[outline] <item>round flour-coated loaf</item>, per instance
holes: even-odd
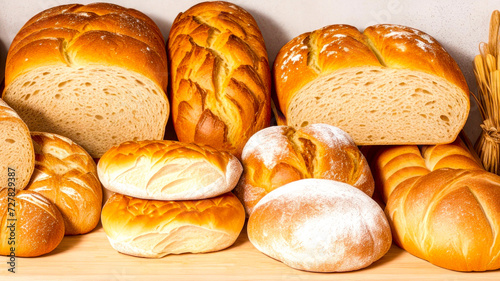
[[[290,183],[270,192],[256,205],[247,226],[249,240],[257,249],[269,256],[283,262],[289,266],[298,269],[317,272],[339,272],[357,270],[368,266],[383,256],[389,249],[391,245],[391,231],[387,220],[380,206],[363,192],[347,184],[335,181],[320,179],[304,179]]]
[[[339,128],[325,124],[313,124],[296,130],[287,126],[274,126],[261,130],[251,137],[245,146],[242,155],[242,161],[244,168],[243,174],[235,190],[236,194],[244,204],[247,214],[251,214],[254,207],[261,198],[271,191],[290,182],[306,178],[314,178],[334,180],[350,184],[372,197],[374,190],[374,181],[367,161],[350,136]]]
[[[158,258],[171,254],[212,252],[227,248],[235,242],[243,227],[245,220],[245,215],[243,207],[237,198],[231,192],[210,199],[187,201],[164,201],[139,199],[115,193],[106,203],[102,212],[102,225],[113,248],[122,253],[141,257]]]
[[[104,187],[111,191],[126,195],[144,199],[161,200],[195,200],[213,197],[231,191],[237,183],[242,171],[242,166],[237,158],[226,152],[221,152],[210,147],[165,140],[159,141],[136,141],[126,142],[112,148],[99,160],[98,167],[99,178]]]

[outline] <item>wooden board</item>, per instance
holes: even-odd
[[[384,257],[367,268],[358,271],[345,273],[312,273],[295,270],[275,260],[268,257],[256,250],[248,240],[245,228],[234,245],[225,250],[213,253],[172,255],[159,259],[138,258],[118,253],[110,245],[101,226],[98,226],[94,231],[86,235],[74,236],[67,236],[54,251],[44,256],[35,258],[17,258],[16,274],[8,272],[7,257],[0,257],[0,280],[115,280],[119,281],[126,280],[218,280],[336,280],[451,280],[500,280],[500,271],[469,273],[456,272],[440,268],[413,256],[394,245]]]

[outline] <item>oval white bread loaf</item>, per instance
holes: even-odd
[[[403,183],[396,188],[390,196],[385,210],[393,229],[394,240],[398,245],[412,254],[428,261],[435,265],[449,269],[460,271],[477,271],[494,270],[500,268],[500,177],[483,170],[472,170],[450,169],[442,168],[420,177],[416,177]]]
[[[85,150],[69,139],[55,134],[39,132],[31,132],[36,155],[36,164],[32,179],[26,189],[41,194],[55,204],[64,218],[65,230],[65,235],[74,235],[87,233],[94,229],[99,222],[102,203],[102,188],[97,175],[97,170],[95,162]]]
[[[256,205],[247,226],[249,240],[258,250],[296,269],[318,272],[337,272],[357,270],[366,267],[383,256],[389,249],[392,243],[390,227],[384,214],[379,205],[363,192],[347,184],[335,181],[320,179],[304,179],[290,183],[270,192]]]
[[[216,1],[200,3],[179,14],[172,25],[168,42],[168,50],[171,67],[171,87],[172,115],[176,133],[180,141],[191,143],[191,142],[209,145],[217,149],[230,152],[239,158],[246,141],[256,132],[270,124],[271,77],[265,44],[257,24],[251,15],[239,6],[226,2]]]
[[[50,252],[56,248],[62,240],[64,236],[64,220],[56,206],[47,199],[38,193],[26,190],[21,190],[13,197],[10,196],[6,188],[0,192],[0,225],[2,226],[0,230],[0,255],[10,255],[10,251],[11,247],[15,248],[15,256],[20,257],[36,257]],[[9,244],[12,230],[15,234],[15,244]],[[13,212],[8,208],[14,208],[16,212]],[[15,207],[8,203],[15,203]],[[17,219],[14,221],[7,219]],[[14,227],[8,228],[13,225],[14,223]]]
[[[0,191],[8,186],[8,176],[9,168],[14,169],[15,173],[15,186],[16,190],[21,190],[25,188],[29,181],[34,169],[35,163],[35,155],[29,129],[23,121],[15,111],[1,99],[0,100],[0,159]]]
[[[12,42],[7,56],[3,97],[7,103],[15,109],[31,130],[55,133],[68,137],[86,149],[93,157],[98,158],[113,145],[129,140],[162,139],[169,114],[169,104],[165,93],[168,79],[167,70],[167,59],[164,38],[155,23],[141,12],[106,3],[95,3],[84,6],[77,4],[58,6],[42,12],[36,15],[24,25]]]
[[[148,141],[126,142],[112,148],[102,156],[98,164],[98,175],[105,189],[118,193],[143,199],[164,200],[194,200],[214,197],[230,191],[235,187],[242,172],[242,167],[237,158],[226,152],[220,152],[208,146],[202,146],[167,140],[161,141]]]
[[[425,175],[435,170],[442,168],[449,168],[474,170],[483,169],[479,159],[475,158],[462,141],[458,137],[453,143],[440,145],[428,146],[423,146],[421,152],[416,145],[396,146],[389,146],[381,147],[375,156],[372,162],[372,169],[377,187],[381,193],[383,201],[386,203],[390,195],[399,185],[408,180]]]
[[[362,33],[352,26],[346,25],[331,25],[296,37],[281,48],[274,63],[274,76],[279,106],[285,116],[288,125],[297,128],[314,123],[325,123],[339,127],[351,135],[358,145],[395,144],[433,144],[450,143],[455,139],[467,120],[469,109],[469,91],[464,77],[455,61],[437,41],[423,32],[412,28],[396,25],[380,25],[370,26]]]
[[[245,220],[245,215],[243,207],[237,198],[230,192],[217,197],[209,199],[188,201],[163,201],[138,199],[115,193],[106,203],[102,212],[102,225],[113,248],[122,253],[141,257],[158,258],[171,254],[212,252],[226,248],[233,244],[242,230]]]
[[[350,136],[339,128],[325,124],[313,124],[296,130],[287,126],[275,126],[263,129],[252,136],[244,147],[242,155],[242,161],[244,168],[243,174],[234,192],[244,204],[247,214],[251,214],[254,207],[261,198],[271,191],[290,182],[306,178],[314,178],[335,180],[347,183],[365,192],[368,196],[372,196],[374,189],[374,181],[368,164]]]

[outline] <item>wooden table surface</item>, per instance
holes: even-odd
[[[93,232],[85,235],[65,237],[60,245],[52,252],[41,257],[33,258],[17,258],[16,273],[8,273],[7,257],[0,257],[0,280],[118,280],[191,280],[332,280],[450,280],[500,280],[500,270],[487,272],[464,273],[451,271],[437,267],[425,261],[415,257],[394,245],[384,257],[367,268],[358,271],[345,273],[313,273],[295,270],[259,252],[248,240],[245,228],[233,246],[225,250],[213,253],[172,255],[159,259],[138,258],[118,253],[110,245],[100,224]]]

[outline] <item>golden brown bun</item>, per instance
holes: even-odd
[[[33,172],[35,164],[35,155],[29,129],[27,126],[15,111],[0,98],[0,191],[8,186],[8,176],[9,168],[15,170],[15,187],[18,191],[24,189],[28,183]]]
[[[98,175],[105,189],[122,194],[144,199],[161,200],[195,200],[213,197],[231,191],[237,183],[242,173],[241,163],[232,155],[226,152],[221,152],[210,147],[167,140],[157,141],[129,141],[113,147],[103,155],[98,164]]]
[[[159,258],[169,254],[212,252],[226,248],[233,244],[242,230],[245,220],[244,208],[236,197],[230,192],[217,197],[209,199],[189,201],[162,201],[138,199],[115,193],[106,203],[102,212],[102,225],[113,248],[122,253],[142,257]]]
[[[376,187],[381,192],[384,202],[387,202],[390,195],[397,187],[400,184],[412,178],[419,177],[441,168],[468,169],[483,169],[481,164],[467,148],[459,137],[454,142],[450,144],[430,146],[422,146],[422,153],[417,146],[390,146],[380,147],[380,149],[372,162],[372,169]]]
[[[494,270],[500,268],[500,202],[500,177],[491,173],[481,170],[439,169],[421,177],[416,177],[398,186],[391,195],[387,203],[386,212],[392,227],[395,242],[410,253],[441,267],[459,271],[477,271]]]
[[[400,25],[382,24],[368,27],[362,34],[357,28],[347,25],[331,25],[298,36],[283,46],[277,55],[273,70],[279,108],[286,118],[287,125],[297,128],[316,123],[324,123],[336,126],[349,133],[358,145],[417,144],[451,143],[466,123],[469,110],[469,91],[464,77],[455,61],[435,39],[421,31]]]
[[[155,23],[141,12],[109,3],[95,3],[87,5],[72,4],[55,7],[37,14],[23,26],[14,39],[8,52],[5,75],[5,88],[1,97],[18,113],[32,131],[50,132],[65,136],[79,144],[92,156],[98,158],[112,146],[128,140],[162,139],[169,114],[169,104],[166,94],[168,79],[168,65],[164,38]]]
[[[263,198],[256,206],[249,219],[247,229],[250,242],[259,250],[269,256],[283,262],[289,266],[298,269],[317,272],[329,272],[350,271],[364,268],[380,258],[389,250],[392,241],[390,228],[386,218],[380,206],[363,192],[347,184],[331,180],[317,179],[304,179],[290,183],[272,191]]]
[[[217,149],[227,151],[239,157],[246,142],[254,133],[265,127],[269,126],[271,109],[270,104],[271,78],[266,49],[262,35],[253,17],[243,9],[231,3],[219,1],[200,3],[179,14],[173,23],[168,42],[168,51],[171,65],[172,113],[177,135],[180,141],[207,144]]]
[[[313,178],[335,180],[347,183],[365,192],[368,196],[372,196],[374,189],[374,181],[368,163],[348,134],[338,128],[324,124],[315,124],[295,130],[287,126],[275,126],[263,129],[252,136],[245,146],[242,155],[242,161],[244,168],[244,173],[235,190],[236,195],[244,204],[247,214],[251,214],[254,207],[261,198],[271,191],[290,182],[306,178]]]
[[[18,192],[14,197],[10,197],[7,189],[0,191],[0,255],[10,255],[11,246],[15,248],[15,256],[22,257],[33,257],[42,255],[50,252],[57,247],[64,237],[64,220],[56,206],[43,196],[35,192],[24,190]],[[15,244],[9,244],[11,233],[15,228]],[[8,202],[15,203],[15,212],[8,210],[13,206]],[[7,228],[14,223],[14,228]],[[8,219],[16,219],[16,221],[12,221]]]
[[[31,132],[36,155],[36,162],[35,171],[27,189],[41,194],[55,204],[61,213],[64,219],[66,235],[74,235],[87,233],[94,229],[99,222],[102,203],[102,188],[97,176],[97,170],[95,162],[85,150],[69,139],[58,135],[48,133],[36,132]]]

